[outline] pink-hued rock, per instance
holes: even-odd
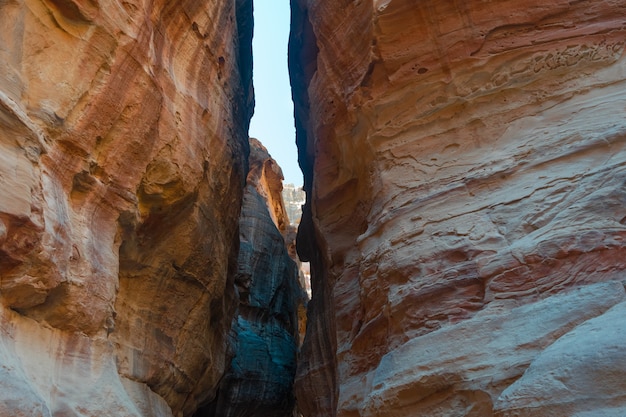
[[[226,363],[226,338],[234,311],[232,282],[237,256],[237,224],[247,163],[247,128],[252,106],[250,70],[251,2],[72,0],[12,0],[0,2],[0,344],[10,366],[2,370],[16,376],[10,389],[1,389],[2,405],[14,404],[10,415],[188,415],[213,395]]]
[[[538,399],[524,398],[524,380],[540,381],[541,368],[529,365],[574,327],[621,302],[625,264],[626,182],[626,61],[624,57],[626,5],[623,1],[597,0],[583,2],[410,0],[342,1],[295,0],[290,61],[296,104],[298,142],[309,202],[300,226],[299,249],[302,256],[311,260],[313,293],[307,335],[298,372],[297,397],[304,416],[453,416],[526,415]],[[533,323],[552,322],[556,328],[532,342],[522,320],[508,322],[524,307],[533,311]],[[465,368],[479,360],[472,355],[478,347],[484,351],[477,366],[494,369],[488,380],[474,380]],[[590,298],[603,288],[612,288],[618,296],[597,310]],[[560,415],[562,404],[545,400],[538,415]],[[573,305],[558,304],[580,289],[592,295]],[[392,364],[398,356],[401,369],[414,369],[399,381]],[[574,396],[571,411],[585,413],[583,396]],[[604,408],[621,410],[626,403],[618,394]],[[500,344],[489,344],[490,337],[506,340],[506,356],[500,356]],[[560,395],[553,385],[545,384],[543,396],[555,398]],[[454,355],[441,366],[438,351]],[[615,371],[622,375],[626,370],[618,363]],[[581,385],[598,379],[590,374]],[[527,369],[534,370],[514,386]],[[567,341],[588,340],[584,335]]]

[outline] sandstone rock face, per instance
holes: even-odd
[[[13,0],[0,2],[0,343],[1,370],[0,413],[4,415],[53,416],[186,416],[213,395],[225,367],[226,337],[234,310],[232,284],[236,267],[237,223],[246,168],[247,128],[252,106],[250,79],[251,2],[135,1]]]
[[[309,305],[309,325],[297,377],[297,399],[304,416],[562,416],[621,415],[626,404],[622,384],[626,366],[620,349],[622,326],[616,318],[622,309],[626,229],[625,157],[626,145],[626,61],[624,57],[626,4],[622,1],[446,1],[377,0],[372,2],[294,0],[290,63],[296,106],[298,142],[308,198],[298,240],[300,254],[312,262],[313,299]]]
[[[296,225],[299,224],[302,213],[302,206],[304,205],[306,196],[303,189],[301,187],[297,187],[293,184],[284,184],[282,194],[289,220],[292,225]]]
[[[226,417],[292,417],[294,408],[293,384],[296,368],[296,357],[298,346],[298,307],[303,301],[303,292],[299,284],[297,264],[290,257],[283,235],[289,227],[281,195],[282,185],[282,172],[263,146],[256,139],[251,139],[250,168],[244,193],[240,222],[240,245],[238,270],[235,281],[239,296],[239,312],[232,331],[234,350],[231,364],[220,385],[218,398],[199,415]]]

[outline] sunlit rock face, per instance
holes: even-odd
[[[297,187],[293,184],[285,184],[282,194],[285,203],[285,207],[291,224],[295,225],[299,224],[302,213],[302,207],[305,201],[305,193],[301,187]]]
[[[0,2],[0,307],[0,414],[16,416],[107,416],[188,415],[213,395],[226,364],[226,337],[233,314],[233,284],[237,254],[237,224],[246,169],[247,129],[252,104],[250,78],[251,1],[225,2],[155,1],[11,0]]]
[[[313,293],[308,329],[297,376],[298,403],[305,416],[563,416],[622,415],[626,404],[623,383],[626,361],[618,316],[623,309],[626,225],[626,118],[625,2],[621,1],[438,1],[378,0],[374,2],[294,0],[290,62],[296,105],[298,143],[309,201],[299,231],[300,255],[311,260]]]
[[[233,359],[220,385],[217,399],[199,412],[196,416],[235,417],[291,417],[295,406],[293,390],[298,344],[298,306],[303,302],[303,292],[298,280],[298,267],[291,258],[283,236],[289,227],[282,197],[282,173],[280,168],[257,139],[250,139],[250,168],[244,193],[240,222],[240,245],[237,274],[235,281],[239,296],[238,314],[232,329]]]

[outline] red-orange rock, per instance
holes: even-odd
[[[188,415],[213,395],[225,366],[226,335],[234,312],[232,282],[236,260],[237,224],[246,167],[247,127],[251,111],[250,69],[251,1],[230,2],[152,1],[19,0],[0,3],[0,304],[0,350],[9,358],[7,372],[16,375],[14,389],[0,390],[0,404],[16,404],[10,415]],[[15,397],[25,385],[24,398]],[[19,404],[31,404],[31,408],[21,410]]]
[[[589,336],[567,332],[596,328],[584,322],[623,302],[625,219],[625,76],[626,8],[623,1],[597,0],[582,2],[410,0],[342,1],[295,0],[290,61],[296,104],[298,142],[309,202],[300,228],[299,253],[312,261],[313,298],[310,304],[309,329],[298,374],[298,403],[305,416],[384,416],[593,415],[594,407],[583,394],[563,397],[537,365],[552,357],[548,346],[589,340]],[[618,386],[599,389],[591,366],[574,368],[578,392],[588,383],[618,411],[626,404]],[[606,340],[601,344],[620,375],[626,371],[622,358],[608,353],[620,343]],[[603,336],[610,333],[610,321],[597,318]],[[603,372],[611,367],[607,362],[596,369]],[[567,367],[554,371],[567,374]]]

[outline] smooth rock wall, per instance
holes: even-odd
[[[239,211],[247,166],[247,129],[253,103],[251,85],[251,2],[72,0],[12,0],[0,2],[0,342],[3,367],[0,400],[3,415],[54,416],[186,416],[213,396],[226,365],[226,338],[234,311],[233,281],[236,267]]]
[[[619,324],[613,321],[623,301],[626,226],[625,159],[626,118],[625,2],[608,0],[539,2],[535,1],[377,0],[373,2],[294,0],[290,61],[296,108],[298,142],[308,201],[298,238],[300,255],[311,260],[313,293],[307,334],[298,371],[297,396],[304,416],[506,416],[619,415],[625,404],[620,383],[598,384],[602,380],[622,380],[626,370],[618,347],[621,343]],[[570,359],[545,367],[561,353]],[[566,394],[558,381],[572,387]]]

